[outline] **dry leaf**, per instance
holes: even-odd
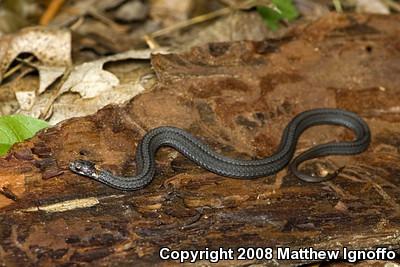
[[[390,14],[390,11],[388,7],[384,3],[379,0],[357,0],[356,3],[356,11],[360,13],[366,13],[385,14]]]
[[[310,0],[294,0],[294,2],[297,8],[301,15],[312,18],[320,17],[329,13],[329,9],[326,5]]]
[[[27,110],[31,109],[33,106],[34,105],[36,96],[35,91],[19,91],[15,93],[15,95],[20,107],[20,109]]]
[[[67,30],[54,29],[38,27],[34,27],[30,28],[26,28],[15,34],[4,35],[0,39],[0,83],[4,74],[14,59],[21,53],[30,53],[36,56],[42,65],[50,67],[65,67],[71,64],[71,33]]]
[[[258,12],[236,11],[229,15],[220,19],[208,26],[195,28],[179,37],[175,41],[177,46],[184,50],[190,49],[192,47],[202,45],[208,43],[219,42],[238,41],[247,40],[260,41],[269,38],[273,38],[284,35],[283,34],[288,28],[282,28],[275,32],[270,31],[266,26],[264,21]]]
[[[195,5],[195,0],[180,1],[182,0],[171,0],[167,1],[161,0],[151,0],[150,11],[150,16],[156,21],[162,22],[165,27],[172,25],[180,21],[187,20],[190,16],[190,14],[193,9]]]
[[[9,10],[2,7],[0,10],[0,34],[14,32],[23,27],[26,26],[27,22],[21,17],[17,15],[13,12]]]
[[[66,68],[65,67],[51,66],[53,67],[41,65],[36,67],[39,73],[39,88],[38,93],[40,94],[44,92],[56,79],[63,75],[64,72]]]
[[[1,85],[0,90],[0,116],[4,115],[8,115],[15,114],[20,108],[22,106],[28,107],[29,99],[32,99],[32,94],[35,98],[35,93],[33,88],[38,88],[38,81],[36,77],[32,76],[26,76],[20,79],[15,79],[12,81]]]
[[[85,116],[96,112],[105,106],[111,104],[122,104],[146,90],[149,86],[146,85],[147,79],[146,77],[139,77],[138,80],[130,84],[122,84],[109,91],[105,91],[94,98],[86,99],[80,98],[75,95],[69,94],[63,95],[53,106],[53,113],[48,122],[52,124],[55,124],[68,118]],[[151,75],[149,78],[153,78]]]
[[[91,62],[83,63],[82,65],[76,66],[66,81],[61,88],[60,93],[61,94],[68,91],[78,92],[82,98],[90,98],[95,97],[111,89],[119,84],[119,79],[115,75],[110,72],[103,70],[103,63],[129,59],[150,59],[151,50],[132,50],[126,52],[103,58]]]
[[[57,93],[55,102],[51,103],[51,111],[46,118],[52,125],[68,118],[83,116],[94,113],[101,108],[109,104],[121,104],[129,100],[138,94],[151,87],[155,79],[150,67],[150,60],[144,67],[142,62],[138,63],[126,60],[133,59],[146,60],[150,58],[151,50],[132,50],[76,66],[71,72],[65,82]],[[37,97],[36,102],[31,109],[20,110],[20,113],[34,117],[41,117],[49,104],[49,100],[54,92],[46,91],[45,93]],[[116,75],[103,69],[103,64],[112,62],[117,62],[124,65],[119,69],[123,70],[123,74]],[[126,76],[122,81],[117,77]],[[67,92],[76,92],[79,94],[71,94]]]
[[[65,26],[73,23],[79,18],[91,13],[95,12],[103,12],[109,9],[115,8],[124,2],[126,0],[103,0],[99,1],[93,0],[87,0],[83,1],[75,1],[70,5],[68,6],[68,10],[62,11],[52,20],[50,24],[56,26]]]
[[[126,21],[140,20],[144,20],[148,15],[149,8],[147,4],[145,4],[140,1],[136,0],[137,1],[128,2],[120,7],[116,12],[115,17],[118,19]]]

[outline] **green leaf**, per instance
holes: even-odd
[[[280,12],[282,16],[282,18],[286,19],[289,21],[291,21],[295,19],[299,16],[299,14],[295,6],[292,1],[293,0],[272,0],[272,2]]]
[[[270,8],[268,8],[263,6],[259,6],[258,5],[257,10],[263,18],[265,22],[270,29],[274,31],[278,29],[279,25],[279,22],[281,18],[280,14]]]
[[[291,0],[273,0],[271,1],[275,8],[273,9],[269,7],[261,6],[257,6],[257,10],[263,18],[267,25],[271,30],[277,30],[279,26],[279,22],[284,19],[288,21],[291,21],[297,18],[299,14],[296,8]]]
[[[32,137],[40,130],[49,126],[47,122],[23,115],[12,115],[8,116],[0,116],[0,156],[6,154],[12,145],[18,142],[28,139]]]

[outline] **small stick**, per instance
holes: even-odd
[[[126,31],[126,27],[120,25],[115,22],[107,17],[100,11],[93,8],[90,8],[88,13],[92,16],[100,21],[106,25],[110,27],[114,30],[120,33],[125,33]]]
[[[161,36],[177,30],[180,29],[196,24],[218,17],[229,14],[233,9],[229,7],[225,8],[224,8],[202,15],[198,16],[188,20],[177,23],[173,25],[160,30],[154,32],[150,34],[150,37],[153,38]]]
[[[24,64],[18,64],[10,69],[4,74],[3,79],[10,77],[12,75],[19,70],[20,70],[23,65]],[[34,57],[32,56],[31,56],[26,59],[21,59],[17,57],[16,60],[22,63],[27,64],[27,65],[32,67],[32,61]]]
[[[343,10],[342,5],[340,0],[332,0],[334,6],[336,11],[339,13],[343,13]]]
[[[160,30],[154,32],[144,37],[146,41],[153,39],[180,29],[200,23],[222,16],[230,14],[233,10],[242,9],[248,9],[254,6],[259,2],[271,7],[271,1],[269,0],[258,1],[254,0],[248,0],[241,3],[236,6],[231,6],[224,8],[205,14],[195,17],[185,21],[179,22],[173,25]]]
[[[48,6],[46,10],[40,19],[39,24],[44,26],[48,25],[50,21],[54,18],[60,9],[62,5],[63,5],[65,0],[52,0]]]
[[[386,5],[390,8],[398,12],[400,12],[400,4],[399,4],[396,2],[392,0],[383,0]]]
[[[53,104],[60,95],[60,91],[63,85],[69,77],[72,71],[72,66],[68,66],[64,72],[64,73],[58,85],[57,86],[56,92],[51,96],[50,97],[44,109],[41,113],[39,117],[41,119],[46,119],[48,116],[49,112],[51,109]]]
[[[2,186],[4,187],[0,188],[0,194],[4,195],[6,197],[14,201],[17,201],[18,199],[18,198],[8,187]]]
[[[150,49],[155,49],[160,48],[160,45],[155,41],[156,40],[149,35],[147,34],[143,37],[145,41],[146,42]]]

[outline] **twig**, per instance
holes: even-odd
[[[23,59],[16,57],[18,58],[14,59],[21,63],[28,65],[28,66],[33,68],[37,68],[36,64],[35,64],[32,62],[33,58],[33,56],[28,57],[27,59]]]
[[[60,9],[62,5],[63,5],[65,0],[52,0],[48,6],[46,10],[40,19],[40,20],[39,24],[44,26],[49,24],[50,21],[55,17],[57,13]]]
[[[188,20],[177,23],[173,25],[160,30],[154,32],[149,35],[151,38],[155,38],[172,32],[189,26],[203,22],[231,13],[233,9],[230,7],[226,7],[228,8],[223,8],[206,14],[195,17]]]
[[[8,187],[4,186],[1,188],[0,189],[0,194],[1,194],[8,198],[9,199],[14,200],[12,201],[17,201],[18,199],[18,198]]]
[[[400,12],[400,4],[392,0],[383,0],[386,5],[390,8],[398,12]]]
[[[101,11],[94,8],[90,8],[88,11],[88,15],[89,14],[114,30],[120,33],[125,33],[127,29],[123,26],[118,24],[104,15]]]
[[[70,27],[69,25],[70,30],[74,31],[78,31],[76,30],[84,23],[85,19],[85,17],[83,16],[79,16],[79,17]]]
[[[55,101],[59,96],[60,95],[60,91],[62,87],[65,82],[69,77],[72,71],[72,66],[68,66],[64,72],[64,73],[59,83],[55,92],[49,99],[43,111],[41,111],[41,113],[39,117],[41,119],[46,119],[48,116],[49,111],[50,111],[52,106]]]
[[[343,13],[343,10],[342,5],[340,0],[332,0],[334,6],[336,11],[339,13]]]
[[[222,16],[230,14],[232,11],[240,9],[248,9],[255,6],[260,3],[264,5],[271,6],[272,4],[270,0],[247,0],[235,6],[231,5],[228,7],[224,8],[205,14],[195,17],[185,21],[179,22],[175,24],[160,30],[156,31],[144,36],[145,40],[148,44],[150,48],[153,43],[154,39],[163,35],[168,34],[174,31],[181,29],[200,23]]]
[[[150,49],[155,49],[160,47],[160,45],[156,42],[154,38],[153,38],[147,34],[143,37],[145,41],[146,42]]]
[[[24,64],[19,64],[13,67],[4,74],[3,79],[10,77],[12,75],[19,70],[20,70],[23,65]],[[32,66],[32,61],[34,57],[32,56],[30,56],[26,59],[21,59],[17,57],[16,60],[20,62],[29,65],[27,66]]]

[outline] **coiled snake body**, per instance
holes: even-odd
[[[264,159],[248,160],[232,159],[216,153],[198,139],[182,129],[167,126],[156,128],[148,132],[139,143],[137,147],[136,157],[137,175],[132,177],[122,177],[114,175],[109,171],[97,169],[93,162],[82,160],[72,161],[69,166],[70,170],[78,174],[86,176],[120,190],[136,190],[144,187],[152,181],[155,173],[155,154],[160,147],[167,146],[175,149],[198,165],[212,172],[222,176],[241,179],[251,179],[275,174],[289,164],[294,154],[298,138],[307,128],[318,125],[332,125],[343,126],[350,129],[355,133],[356,137],[353,141],[327,143],[315,146],[297,156],[289,165],[290,172],[297,177],[307,182],[321,182],[335,177],[337,172],[324,177],[312,176],[297,171],[298,165],[307,160],[328,155],[348,155],[362,153],[370,144],[370,131],[368,125],[358,116],[354,113],[338,109],[322,109],[315,109],[303,112],[294,117],[284,130],[280,144],[274,154]]]

